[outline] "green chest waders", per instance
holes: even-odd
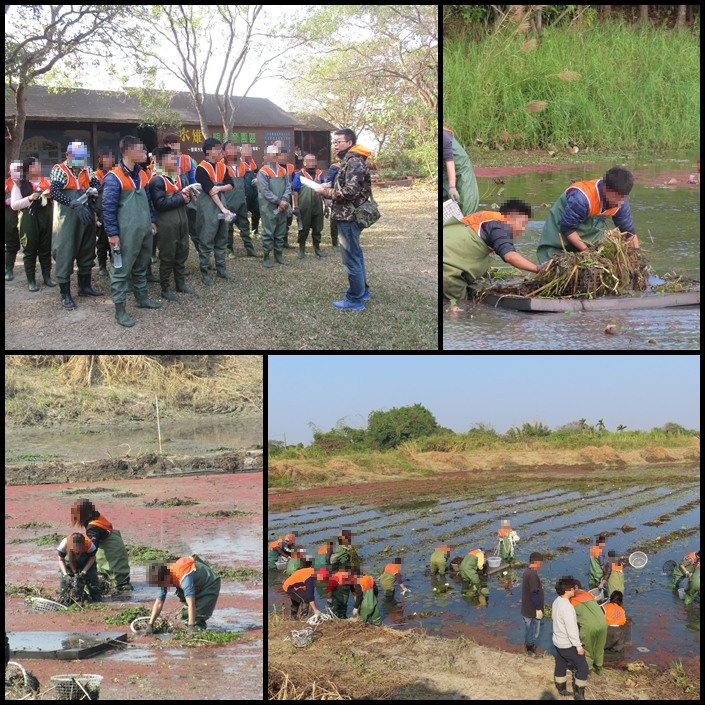
[[[73,264],[75,259],[80,275],[90,273],[95,258],[96,236],[96,229],[94,221],[85,226],[79,219],[76,213],[68,206],[54,202],[54,210],[52,240],[52,252],[56,262],[55,273],[57,280],[61,283],[68,283],[73,270]],[[73,201],[80,196],[80,191],[73,189],[66,189],[61,193]]]
[[[303,185],[299,192],[299,196],[298,200],[303,229],[299,234],[299,244],[305,244],[310,229],[312,229],[312,239],[315,247],[319,247],[320,245],[324,221],[323,212],[323,202],[320,196],[311,189]]]
[[[264,252],[274,251],[279,253],[283,250],[284,237],[286,230],[287,210],[276,213],[278,205],[268,202],[261,194],[258,194],[260,213],[263,228],[262,239],[262,243]],[[272,193],[282,200],[286,187],[287,181],[286,177],[269,178],[269,188]]]
[[[381,624],[381,616],[379,612],[377,598],[376,598],[372,589],[363,591],[363,596],[359,612],[359,616],[361,620],[366,621],[370,619],[372,623],[378,626]]]
[[[111,579],[115,581],[118,588],[131,588],[130,581],[130,569],[128,555],[119,530],[113,530],[107,538],[102,540],[96,553],[96,565],[99,571],[107,574]]]
[[[443,289],[444,297],[448,299],[462,299],[469,298],[467,288],[486,273],[489,267],[490,249],[473,229],[453,217],[443,226]]]

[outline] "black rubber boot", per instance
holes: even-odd
[[[103,296],[103,293],[93,289],[91,286],[91,274],[89,273],[87,274],[78,274],[79,292],[79,296]]]
[[[566,682],[560,683],[554,681],[555,686],[560,696],[565,696],[569,695],[568,691],[567,690],[567,684]]]
[[[535,658],[540,658],[538,654],[536,653],[535,648],[535,644],[533,644],[525,643],[525,654],[530,657]]]
[[[136,303],[136,307],[141,308],[151,308],[156,309],[161,308],[162,304],[154,302],[149,299],[148,294],[146,288],[142,290],[135,290],[134,292]]]
[[[299,245],[299,253],[298,258],[300,259],[304,259],[305,257],[305,245]]]
[[[39,291],[39,287],[36,283],[34,274],[29,274],[27,275],[28,287],[29,291],[30,291],[34,292]]]
[[[219,278],[223,278],[227,280],[232,279],[234,279],[233,275],[229,274],[226,269],[224,265],[220,265],[222,266],[217,267],[217,275]]]
[[[273,267],[273,265],[270,258],[270,252],[265,251],[264,254],[264,267],[269,268]]]
[[[183,278],[175,277],[176,287],[177,292],[192,294],[196,293],[194,290],[186,285]]]
[[[62,305],[65,309],[75,309],[75,303],[71,297],[70,290],[70,281],[65,283],[59,283],[60,293],[61,297]]]
[[[170,287],[162,288],[161,294],[162,298],[172,301],[178,301],[178,297],[171,291]]]
[[[101,276],[108,277],[108,273],[105,262],[99,266],[99,276]]]
[[[14,280],[13,269],[16,257],[16,253],[9,253],[5,252],[5,280],[10,281]]]
[[[207,270],[201,270],[201,275],[203,283],[209,286],[213,286],[214,285],[214,281],[213,280],[207,272]]]
[[[284,241],[283,246],[284,249],[294,249],[294,247],[288,243],[288,232],[287,232],[284,237]]]
[[[580,686],[574,685],[574,699],[586,699],[585,696],[585,686]]]
[[[121,325],[126,327],[130,327],[134,326],[134,321],[126,312],[124,303],[115,303],[115,310],[116,308],[115,317],[117,322]]]
[[[248,257],[258,257],[258,256],[251,242],[249,244],[245,244],[246,253]]]
[[[147,282],[153,282],[151,283],[160,282],[159,278],[155,276],[152,272],[151,263],[148,268],[146,279],[147,279]]]
[[[236,257],[232,246],[229,246],[225,249],[227,249],[227,255],[226,255],[228,259],[233,259]]]
[[[50,268],[45,270],[46,269],[42,268],[42,273],[44,284],[49,287],[54,287],[57,283],[50,278]]]
[[[275,261],[280,264],[283,265],[289,266],[291,264],[290,263],[283,259],[281,251],[275,251],[274,254]]]
[[[314,251],[315,253],[318,257],[323,258],[327,257],[318,247],[314,247]]]

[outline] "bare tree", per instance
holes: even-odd
[[[648,5],[646,6],[638,6],[639,8],[640,13],[640,17],[639,21],[642,25],[647,23],[648,21]]]
[[[687,6],[677,6],[678,8],[676,24],[676,29],[680,30],[685,28],[686,22],[686,16]]]

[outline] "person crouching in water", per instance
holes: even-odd
[[[169,587],[175,587],[177,596],[184,605],[181,616],[188,623],[187,632],[192,633],[200,629],[206,629],[206,623],[213,613],[220,591],[221,580],[210,567],[201,562],[197,556],[185,556],[172,563],[154,562],[147,567],[147,582],[151,585],[158,585],[160,589],[149,620],[146,633],[153,633],[154,622],[160,615]]]
[[[96,547],[88,537],[76,532],[65,537],[57,548],[59,566],[62,575],[60,586],[61,595],[67,595],[71,586],[68,577],[82,576],[89,591],[91,601],[97,602],[101,601],[101,594],[96,566]]]
[[[374,625],[381,626],[381,616],[379,612],[377,597],[378,589],[373,578],[367,575],[362,575],[359,567],[353,567],[352,572],[355,577],[355,583],[353,587],[355,598],[354,608],[352,613],[353,617],[359,617],[363,621],[371,620]]]
[[[604,650],[619,653],[623,653],[625,641],[626,623],[626,617],[625,612],[622,606],[623,600],[623,593],[620,591],[614,591],[610,596],[610,601],[600,606],[605,614],[608,627]]]

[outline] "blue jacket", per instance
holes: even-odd
[[[572,233],[588,218],[589,204],[584,194],[577,189],[572,189],[568,192],[566,207],[561,216],[560,225],[560,234],[566,236]],[[616,214],[612,217],[614,225],[623,232],[635,233],[634,226],[629,204],[629,199],[625,198],[624,202]],[[598,183],[598,191],[600,195],[601,209],[606,210],[606,204],[604,198],[604,180],[600,179]]]
[[[106,233],[108,237],[119,235],[119,229],[117,217],[117,211],[119,204],[122,189],[119,179],[113,174],[107,173],[103,181],[103,220]],[[138,174],[142,169],[139,165],[135,165],[135,169],[133,172],[129,171],[121,159],[119,165],[123,170],[125,174],[131,178],[136,188],[140,188],[140,182]],[[153,213],[149,185],[145,189],[149,205],[151,221],[155,223],[156,219]]]

